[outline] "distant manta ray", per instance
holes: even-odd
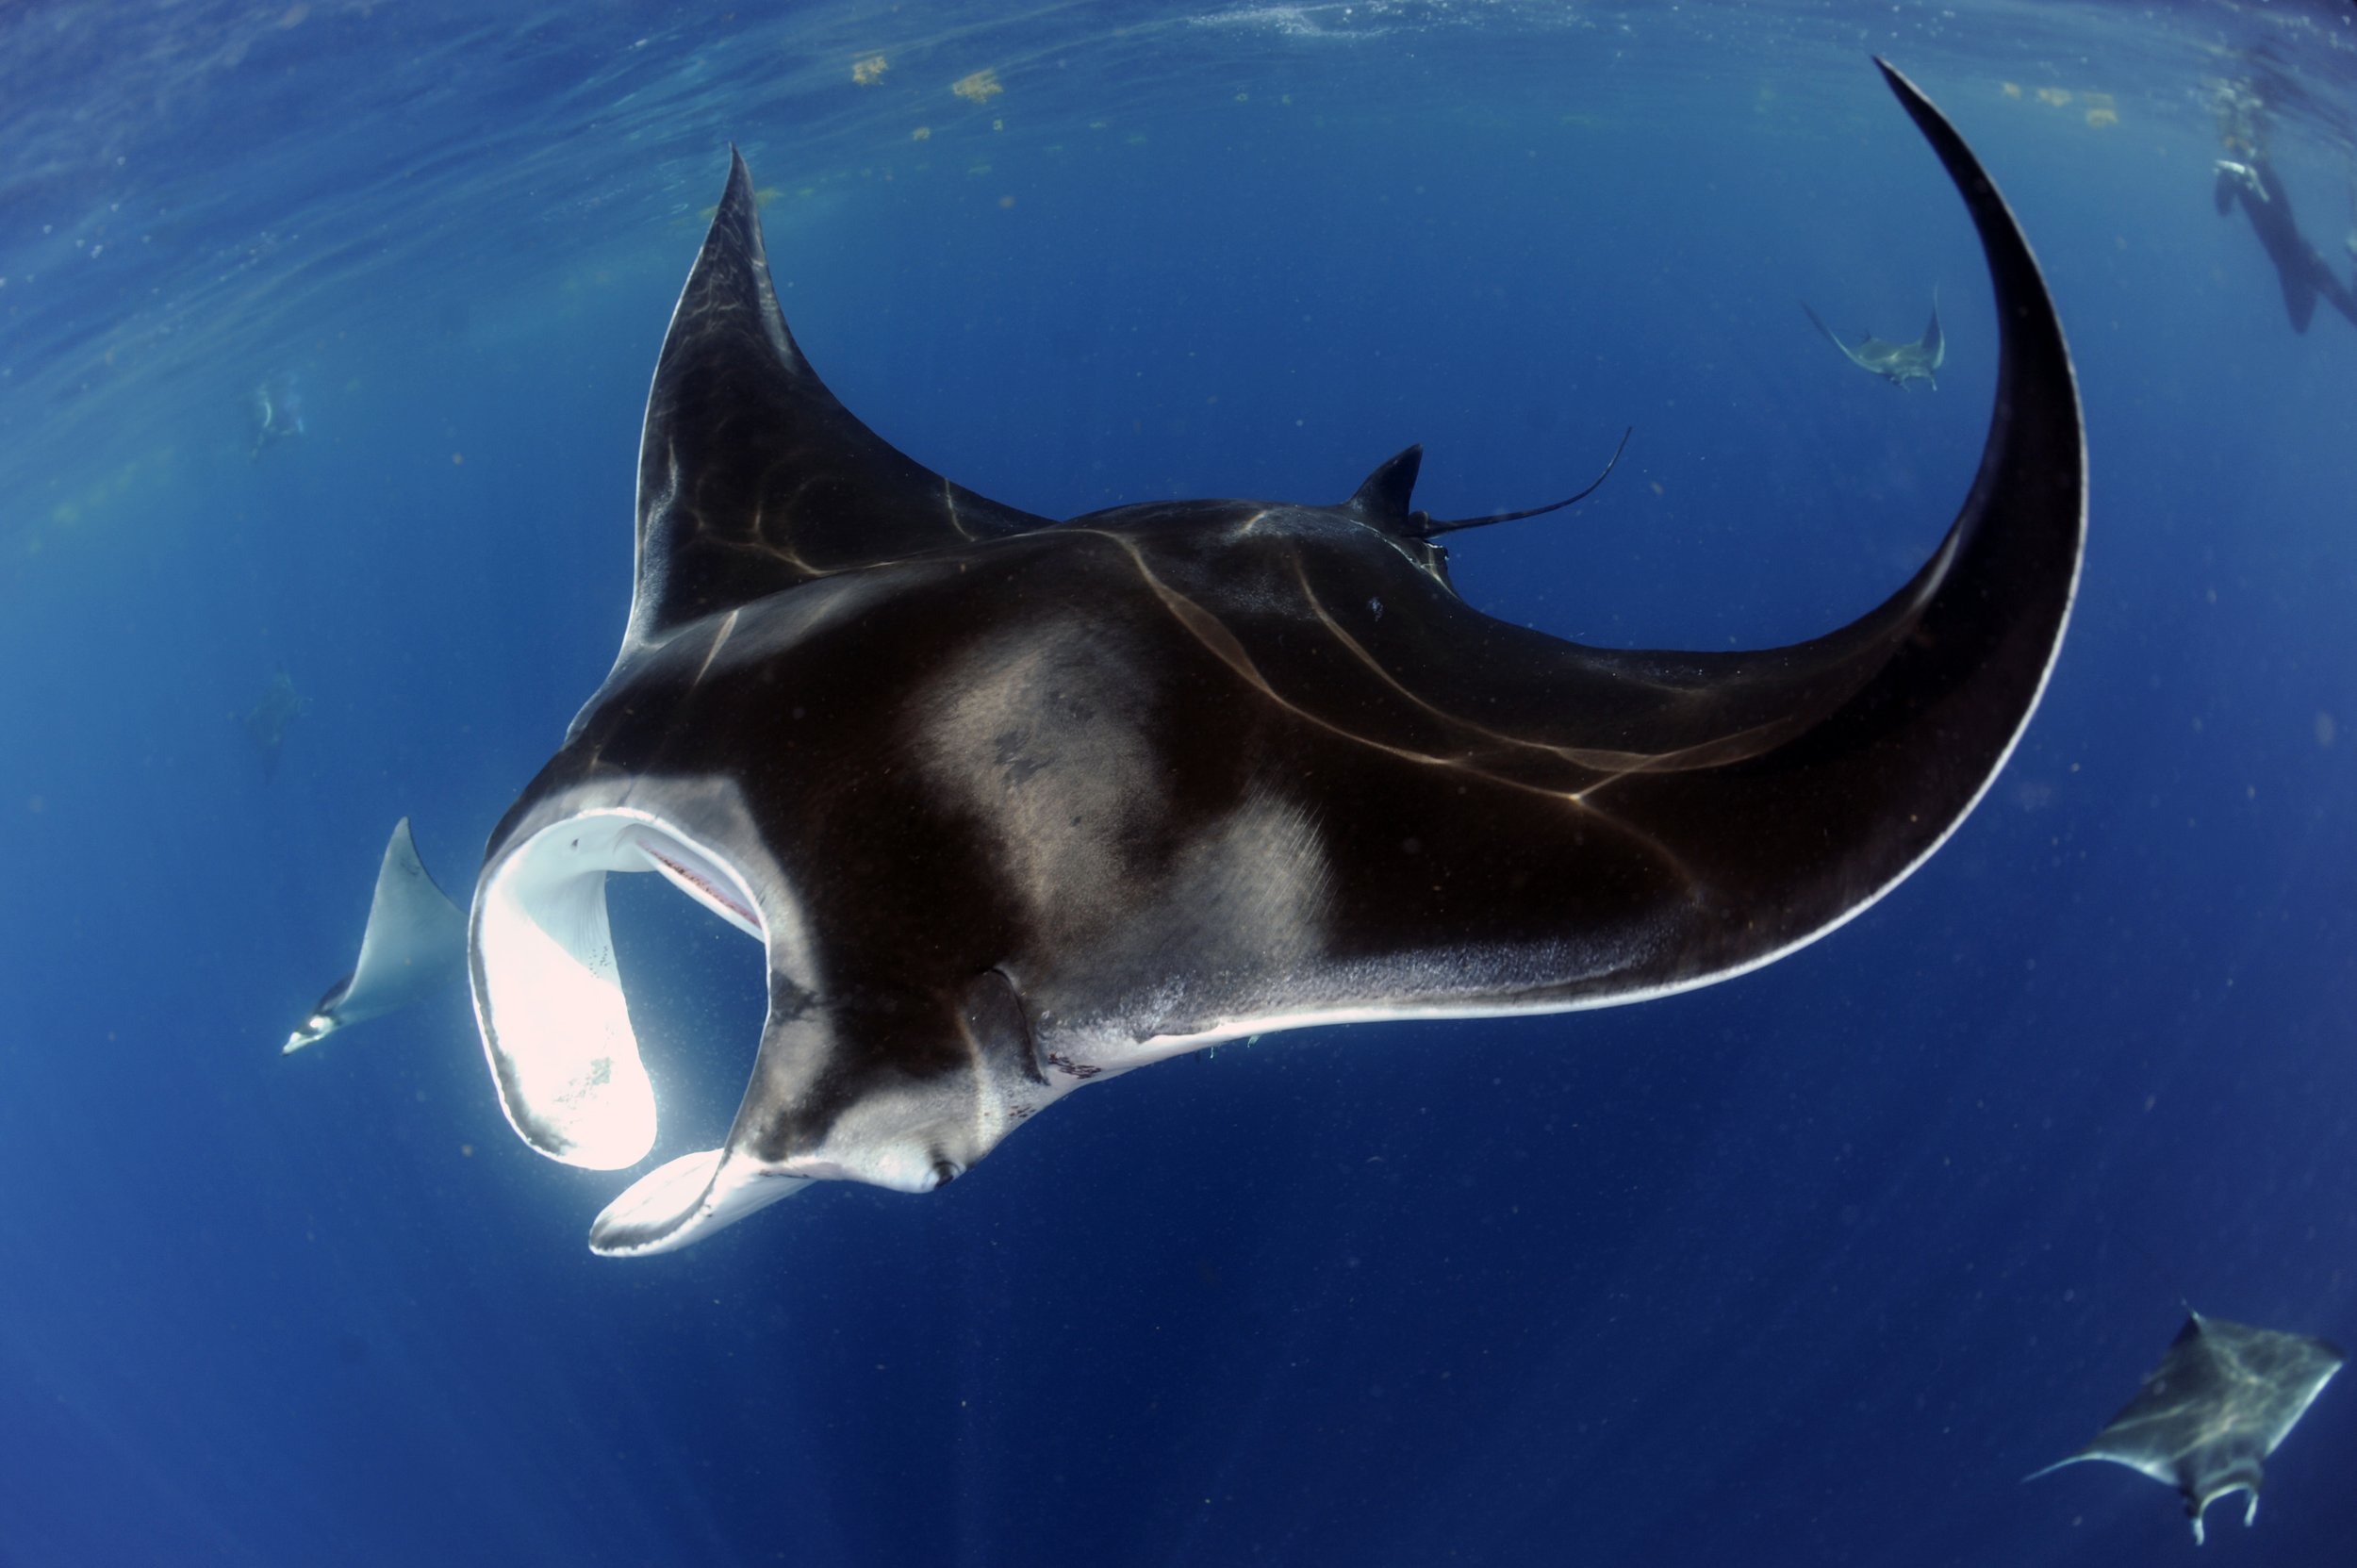
[[[1436,535],[1495,519],[1440,520],[1409,506],[1420,450],[1392,457],[1343,503],[1152,502],[1056,521],[982,498],[887,446],[828,392],[781,316],[741,157],[670,322],[646,412],[639,470],[634,602],[614,668],[490,838],[470,913],[468,966],[481,1034],[504,1113],[532,1147],[579,1167],[626,1168],[654,1149],[658,1118],[607,925],[608,873],[655,870],[765,947],[768,1009],[750,1082],[724,1144],[662,1163],[598,1215],[592,1249],[618,1256],[678,1247],[824,1178],[926,1192],[970,1169],[1016,1126],[1081,1085],[1222,1040],[1308,1024],[1572,1010],[1652,999],[1747,972],[1854,917],[1934,852],[1985,791],[2029,719],[2056,655],[2081,569],[2085,450],[2071,365],[2042,279],[2012,216],[1956,132],[1887,64],[1887,80],[1948,172],[1980,234],[2002,324],[1996,404],[1977,481],[1942,545],[1887,603],[1816,640],[1757,652],[1592,650],[1483,616],[1458,598]]]
[[[2346,1360],[2340,1349],[2321,1340],[2192,1314],[2134,1398],[2085,1448],[2025,1477],[2033,1480],[2074,1463],[2102,1461],[2122,1464],[2180,1491],[2197,1544],[2204,1541],[2203,1514],[2210,1504],[2239,1490],[2248,1494],[2245,1526],[2255,1522],[2265,1459],[2274,1452]]]
[[[418,853],[408,817],[397,822],[382,859],[358,956],[352,972],[333,984],[281,1048],[289,1054],[314,1044],[339,1030],[404,1008],[459,980],[466,952],[466,917],[432,880]]]
[[[1801,306],[1813,325],[1854,364],[1904,388],[1919,379],[1937,390],[1936,372],[1944,361],[1944,339],[1938,316],[1937,290],[1935,287],[1930,322],[1922,338],[1912,343],[1898,343],[1867,335],[1854,347],[1843,342],[1805,301]]]
[[[268,782],[275,777],[287,729],[311,706],[308,700],[298,694],[288,674],[282,668],[275,672],[272,682],[255,706],[239,719],[256,748],[261,760],[264,781]]]

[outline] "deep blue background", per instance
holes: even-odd
[[[2196,1306],[2239,1321],[2356,1338],[2357,639],[2355,328],[2328,310],[2296,338],[2247,225],[2211,211],[2209,75],[2258,80],[2304,226],[2341,257],[2357,48],[2347,8],[1304,6],[1259,10],[831,6],[758,25],[648,5],[515,13],[190,4],[0,12],[0,1563],[2123,1563],[2192,1551],[2167,1493],[2109,1466],[2017,1481],[2091,1436]],[[1950,111],[2012,198],[2049,272],[2083,374],[2096,486],[2080,611],[2044,709],[1978,814],[1915,879],[1825,943],[1730,985],[1638,1008],[1561,1017],[1309,1032],[1175,1061],[1066,1105],[938,1196],[824,1188],[674,1257],[602,1262],[582,1236],[622,1180],[539,1160],[503,1123],[461,997],[282,1060],[276,1043],[350,958],[386,829],[405,812],[444,884],[464,894],[486,834],[611,660],[628,594],[630,491],[645,382],[733,138],[752,160],[784,306],[821,373],[890,440],[981,491],[1053,515],[1169,494],[1337,498],[1400,445],[1427,444],[1421,502],[1443,516],[1534,503],[1578,486],[1632,422],[1628,461],[1583,508],[1462,541],[1459,586],[1488,611],[1600,644],[1764,645],[1846,620],[1899,583],[1948,524],[1977,459],[1994,367],[1987,289],[1961,208],[1864,58],[1887,51]],[[665,1106],[664,1156],[714,1142],[734,1103],[761,1013],[750,947],[648,878],[615,887],[626,974]],[[2357,1393],[2332,1388],[2274,1461],[2258,1528],[2213,1514],[2212,1558],[2340,1563],[2357,1534]],[[1903,393],[1846,368],[1800,315],[1907,338],[1938,283],[1952,342],[1939,391]],[[272,779],[237,719],[283,668],[308,701]],[[310,433],[248,460],[248,391],[286,373],[304,385]],[[988,66],[1005,91],[977,107],[948,86]]]

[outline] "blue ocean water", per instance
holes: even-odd
[[[2222,83],[2246,95],[2311,239],[2345,274],[2357,216],[2357,12],[2340,5],[1326,4],[807,5],[775,17],[638,4],[513,8],[187,1],[0,10],[0,1563],[2052,1563],[2171,1560],[2193,1548],[2170,1493],[2111,1466],[2019,1480],[2092,1436],[2195,1307],[2267,1327],[2357,1338],[2357,636],[2355,326],[2327,308],[2296,335],[2250,225],[2212,206]],[[387,828],[411,815],[428,865],[463,899],[488,832],[607,668],[628,604],[638,421],[657,346],[736,142],[753,167],[781,299],[809,357],[853,411],[931,468],[1041,514],[1198,493],[1330,500],[1410,440],[1427,449],[1418,501],[1444,517],[1539,503],[1582,485],[1633,424],[1621,470],[1576,511],[1464,536],[1453,555],[1463,596],[1491,614],[1607,646],[1769,646],[1847,621],[1905,579],[1962,502],[1989,416],[1996,327],[1976,245],[1955,197],[1867,60],[1887,54],[1953,117],[2021,215],[2078,357],[2095,484],[2077,617],[2041,712],[1979,811],[1904,886],[1829,939],[1740,981],[1642,1006],[1546,1018],[1327,1028],[1179,1058],[1080,1096],[931,1197],[831,1185],[664,1258],[594,1259],[583,1233],[625,1180],[540,1159],[503,1121],[463,995],[282,1058],[278,1043],[351,959]],[[717,1142],[741,1089],[763,1005],[751,948],[651,877],[616,881],[618,939],[674,1153]],[[2285,1565],[2349,1561],[2357,1391],[2332,1387],[2273,1460],[2256,1528],[2213,1511],[2210,1555]],[[1806,322],[1911,338],[1937,285],[1950,343],[1937,391],[1902,391],[1846,367]],[[245,721],[284,677],[292,699],[274,750]]]

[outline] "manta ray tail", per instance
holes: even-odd
[[[1617,466],[1634,429],[1626,426],[1613,453],[1603,469],[1591,483],[1572,495],[1554,503],[1531,508],[1455,520],[1435,520],[1421,511],[1409,519],[1409,536],[1428,539],[1447,533],[1541,516],[1574,504],[1585,499],[1602,486]]]

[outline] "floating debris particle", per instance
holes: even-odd
[[[2336,720],[2332,713],[2318,710],[2314,718],[2314,733],[2319,747],[2331,748],[2334,743],[2337,731]]]
[[[978,106],[1001,93],[1003,90],[994,69],[986,68],[971,74],[952,84],[951,90],[953,93]]]
[[[2037,90],[2036,95],[2039,101],[2053,107],[2067,107],[2072,100],[2072,94],[2067,90],[2050,87]]]
[[[2091,92],[2085,95],[2086,124],[2091,127],[2098,128],[2117,125],[2118,122],[2116,101],[2111,94]]]
[[[880,52],[858,59],[853,62],[851,73],[854,83],[863,87],[873,85],[880,80],[889,68],[886,57]]]
[[[932,134],[930,126],[920,125],[912,130],[912,140],[922,142],[930,140]]]

